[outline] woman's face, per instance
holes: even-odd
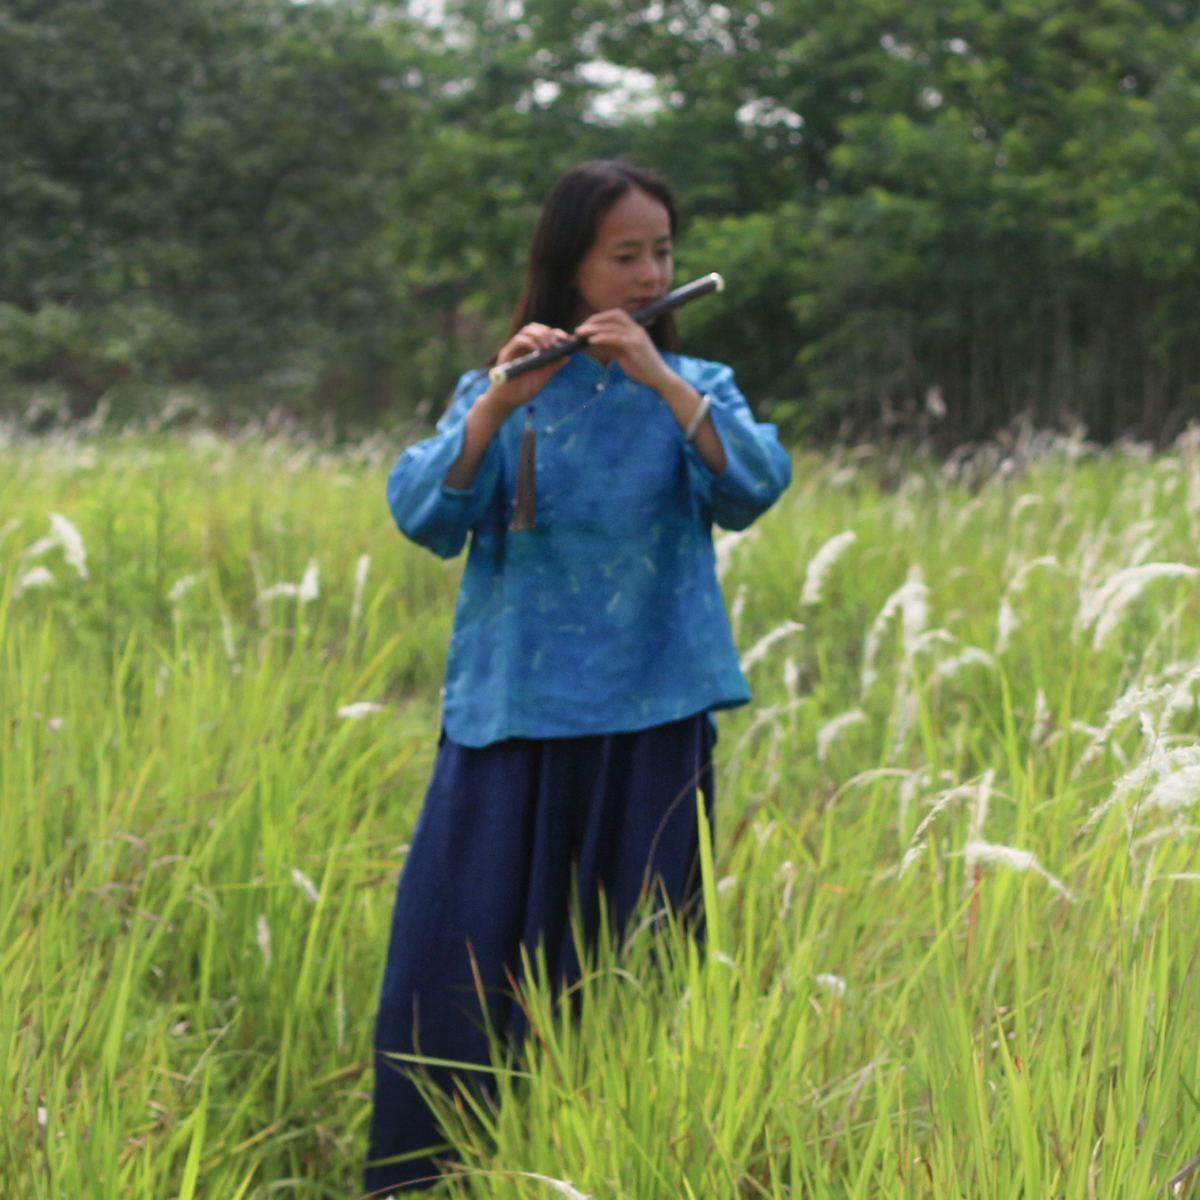
[[[578,266],[574,280],[581,300],[577,323],[593,313],[618,308],[633,312],[668,291],[673,273],[672,241],[669,215],[665,205],[639,189],[633,187],[619,199],[600,221],[594,242]]]

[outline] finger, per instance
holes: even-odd
[[[599,325],[587,333],[590,342],[595,343],[601,338],[610,343],[618,342],[632,346],[642,344],[644,332],[636,328],[632,330],[617,326],[609,325]]]
[[[604,318],[612,321],[619,325],[626,327],[637,325],[630,313],[622,308],[617,308],[608,310],[599,315]]]
[[[522,329],[519,336],[527,336],[539,349],[557,345],[573,336],[558,327],[551,327],[537,323],[532,323]]]
[[[591,331],[603,329],[623,332],[631,335],[642,328],[626,314],[622,313],[618,316],[610,313],[594,314],[578,327],[577,332],[590,335]]]
[[[611,347],[623,341],[623,335],[618,331],[602,327],[586,331],[582,331],[587,338],[590,345]]]
[[[526,354],[551,347],[558,343],[549,329],[542,326],[541,330],[528,328],[524,329],[511,340],[502,352],[502,356],[505,360],[516,357],[520,357]]]
[[[519,332],[518,336],[526,336],[536,340],[542,340],[553,337],[557,331],[554,328],[541,323],[534,322],[526,325]]]
[[[579,326],[576,331],[580,335],[591,338],[602,332],[612,332],[619,328],[612,323],[603,321],[593,317]]]

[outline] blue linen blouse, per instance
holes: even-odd
[[[658,392],[626,376],[616,362],[607,367],[578,351],[535,398],[537,518],[532,531],[509,531],[525,408],[511,416],[491,444],[470,490],[447,488],[445,474],[462,453],[467,412],[489,382],[479,370],[464,374],[434,436],[407,449],[389,475],[388,502],[401,532],[445,559],[456,556],[473,535],[460,589],[448,662],[444,707],[445,734],[460,745],[480,747],[512,737],[551,738],[636,731],[706,711],[738,706],[750,700],[717,579],[710,527],[742,530],[775,501],[791,480],[791,462],[772,425],[756,423],[727,365],[669,353],[663,357],[678,374],[711,399],[710,413],[729,463],[719,478],[706,467]]]

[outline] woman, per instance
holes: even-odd
[[[437,1127],[414,1087],[381,1055],[399,1051],[461,1062],[489,1061],[477,985],[484,987],[492,1030],[519,1034],[508,978],[519,971],[522,944],[532,953],[541,945],[553,978],[574,978],[578,971],[569,916],[576,881],[586,938],[594,938],[605,902],[619,931],[646,894],[678,908],[688,901],[697,849],[696,787],[711,805],[712,712],[749,701],[715,573],[710,526],[742,529],[773,503],[791,479],[790,461],[771,426],[756,424],[727,367],[678,354],[670,314],[646,331],[629,315],[670,288],[679,209],[666,181],[622,161],[580,164],[559,180],[542,208],[512,335],[497,357],[504,362],[566,339],[568,327],[590,338],[586,352],[496,386],[481,371],[466,374],[434,437],[407,450],[389,477],[389,505],[402,532],[445,558],[457,555],[471,536],[449,655],[442,745],[400,885],[378,1019],[368,1189],[380,1191],[436,1178]]]

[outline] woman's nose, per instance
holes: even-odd
[[[662,275],[661,265],[655,255],[647,254],[639,258],[638,265],[638,277],[640,283],[657,283]]]

